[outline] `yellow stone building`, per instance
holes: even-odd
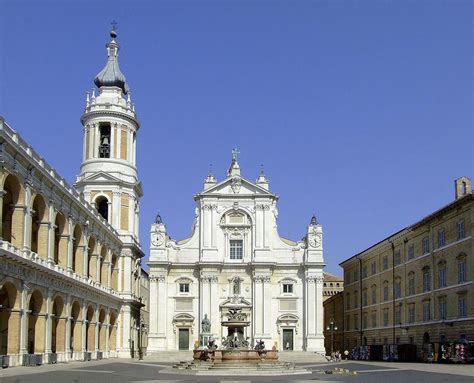
[[[88,97],[81,121],[84,125],[84,148],[80,174],[74,186],[70,186],[4,119],[0,118],[0,285],[0,353],[2,366],[32,365],[113,357],[132,357],[138,354],[141,334],[148,321],[141,312],[142,306],[148,303],[149,286],[147,281],[148,275],[141,270],[142,251],[138,239],[139,198],[143,195],[135,164],[135,139],[139,125],[134,106],[131,102],[126,81],[118,66],[117,56],[119,48],[114,30],[107,45],[108,63],[95,79],[99,94]]]
[[[474,210],[472,188],[470,178],[462,177],[455,181],[455,200],[417,222],[384,239],[360,253],[353,256],[340,264],[344,270],[344,348],[349,349],[359,345],[401,344],[416,344],[418,352],[429,342],[450,342],[474,340],[474,281],[473,234]]]

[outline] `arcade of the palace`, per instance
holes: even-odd
[[[124,272],[125,258],[133,256],[122,250],[122,243],[117,233],[104,217],[73,188],[11,128],[1,118],[0,123],[0,234],[0,345],[1,363],[5,366],[28,365],[104,358],[116,356],[123,350],[133,349],[133,343],[138,341],[136,329],[138,319],[129,313],[139,301],[139,275]],[[121,294],[124,290],[132,299],[132,304],[125,304]]]

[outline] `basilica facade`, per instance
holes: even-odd
[[[192,234],[187,239],[177,240],[171,238],[161,217],[151,226],[150,269],[150,323],[148,339],[148,352],[163,350],[187,350],[205,342],[202,324],[206,324],[205,333],[221,344],[228,335],[221,323],[226,320],[229,309],[237,309],[249,324],[243,336],[252,346],[262,339],[268,348],[274,347],[279,350],[301,350],[324,352],[323,323],[323,269],[324,265],[322,227],[313,216],[302,239],[296,242],[279,236],[277,229],[277,195],[269,191],[269,183],[262,171],[255,183],[241,176],[236,150],[226,177],[221,183],[211,174],[205,179],[203,191],[194,196],[196,206]]]

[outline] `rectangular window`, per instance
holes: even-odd
[[[463,296],[458,298],[458,313],[459,317],[466,317],[466,298]]]
[[[354,293],[354,308],[358,308],[359,298],[360,300],[357,289]]]
[[[283,293],[293,293],[293,284],[283,284]]]
[[[415,305],[413,304],[409,306],[408,311],[408,322],[410,323],[414,323],[415,321]]]
[[[354,281],[358,281],[359,279],[359,270],[357,269],[355,270],[354,271]]]
[[[446,318],[446,301],[442,300],[440,300],[439,303],[439,319],[441,320],[445,320]]]
[[[445,231],[444,229],[440,229],[438,232],[438,248],[445,246]]]
[[[424,237],[422,240],[422,253],[424,254],[428,254],[430,250],[429,249],[429,239],[428,237]]]
[[[349,331],[350,329],[350,316],[347,315],[345,319],[345,327],[346,331]]]
[[[230,240],[230,259],[235,259],[235,260],[239,259],[243,259],[243,241],[241,240]]]
[[[364,290],[363,293],[363,306],[367,306],[368,304],[368,299],[367,290]]]
[[[189,283],[179,283],[179,292],[182,293],[189,293]]]
[[[388,309],[384,309],[383,314],[383,326],[386,327],[388,326],[389,320],[389,313]]]
[[[401,323],[401,308],[399,307],[398,306],[395,310],[395,323],[396,325],[400,325]]]
[[[359,329],[359,323],[358,314],[355,314],[354,317],[354,329],[357,330]]]
[[[409,279],[409,283],[408,288],[409,289],[408,294],[410,295],[414,295],[415,293],[415,279],[416,278],[412,277]]]
[[[367,266],[364,266],[363,269],[362,274],[362,278],[366,278],[367,276]]]
[[[443,264],[443,266],[440,266],[439,273],[439,288],[446,287],[446,268]]]
[[[414,245],[412,244],[411,243],[408,247],[408,258],[409,260],[414,258],[415,251],[414,250]]]
[[[427,292],[430,291],[430,275],[429,271],[424,271],[423,274],[423,292]]]
[[[350,294],[348,294],[350,293],[346,294],[346,309],[349,310],[350,308]]]
[[[460,240],[465,238],[465,228],[464,221],[459,221],[457,225],[457,239]]]
[[[430,302],[428,301],[423,303],[423,321],[429,321],[430,319]]]
[[[372,319],[371,317],[372,323],[372,327],[377,327],[377,316],[376,311],[373,311],[372,314]]]
[[[346,284],[350,284],[351,283],[350,276],[350,272],[346,271],[348,272],[345,272],[345,282]]]
[[[368,326],[368,315],[369,314],[365,313],[363,315],[363,329],[366,329]]]
[[[394,260],[395,266],[400,264],[401,262],[401,255],[400,250],[396,250],[394,254]]]
[[[385,256],[383,258],[383,270],[387,270],[388,268],[388,258],[389,257]]]
[[[394,287],[395,289],[395,299],[401,298],[401,281],[399,280],[398,279],[395,283]]]
[[[388,301],[389,299],[389,290],[388,286],[384,286],[383,291],[383,297],[384,301]]]
[[[466,266],[465,260],[461,260],[458,264],[458,283],[462,283],[466,281],[466,269],[465,264]]]
[[[376,293],[376,289],[374,286],[372,289],[372,304],[378,303],[377,302]]]
[[[376,261],[372,262],[371,267],[371,273],[372,275],[376,274],[376,262],[374,262]]]

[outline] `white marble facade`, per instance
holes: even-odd
[[[277,196],[269,191],[268,181],[262,172],[255,183],[242,178],[235,151],[226,179],[218,183],[212,174],[206,178],[203,191],[195,196],[196,206],[196,215],[191,236],[182,240],[171,239],[160,216],[151,227],[150,270],[150,320],[148,352],[164,350],[192,349],[200,336],[201,322],[205,315],[210,319],[212,334],[219,346],[226,334],[220,322],[225,319],[229,306],[240,306],[250,322],[246,335],[253,346],[256,340],[264,339],[267,348],[275,346],[280,350],[288,349],[324,352],[323,325],[323,255],[322,228],[314,216],[302,241],[293,241],[280,237],[277,230]]]

